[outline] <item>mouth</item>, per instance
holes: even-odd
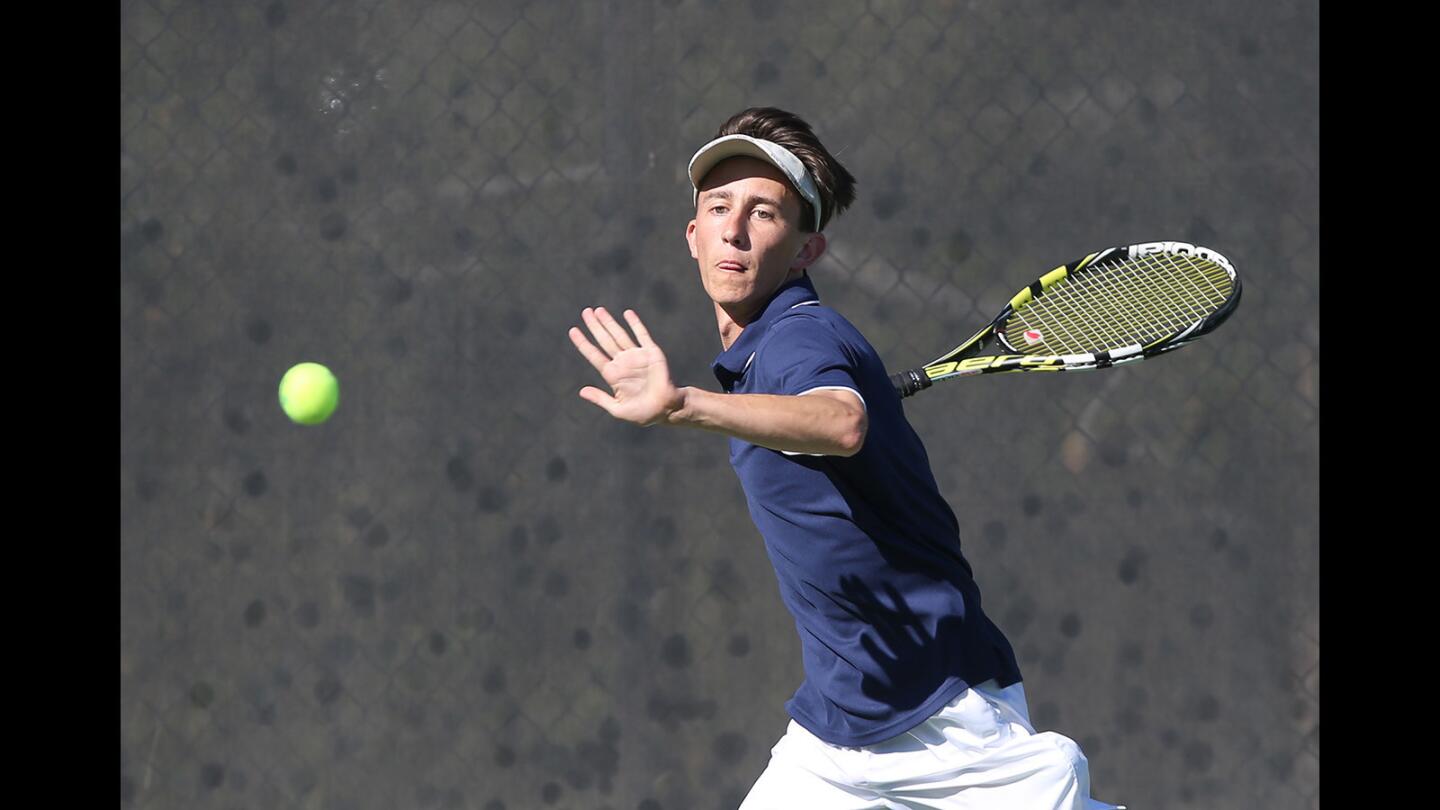
[[[742,264],[732,261],[722,261],[715,264],[716,268],[722,271],[729,272],[743,273],[746,269]]]

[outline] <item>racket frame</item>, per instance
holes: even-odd
[[[1107,248],[1051,270],[1020,290],[988,324],[962,343],[923,366],[895,374],[891,378],[902,398],[929,387],[939,380],[972,375],[1020,372],[1072,371],[1094,370],[1137,361],[1176,349],[1215,329],[1229,317],[1238,305],[1241,294],[1241,283],[1230,260],[1214,249],[1176,241],[1162,241]],[[1135,258],[1156,253],[1194,256],[1214,262],[1225,270],[1233,284],[1230,295],[1215,312],[1145,346],[1136,345],[1103,352],[1062,355],[1026,355],[1005,340],[1000,330],[1007,319],[1017,310],[1040,298],[1050,287],[1114,258]],[[1009,352],[1001,354],[979,354],[992,339]]]

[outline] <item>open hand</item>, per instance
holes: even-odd
[[[582,309],[582,319],[594,337],[594,344],[575,326],[567,333],[580,353],[589,360],[612,390],[612,395],[592,385],[579,390],[580,397],[604,409],[615,418],[645,426],[665,421],[666,417],[683,407],[684,396],[671,379],[663,351],[654,342],[638,316],[632,309],[623,313],[634,334],[634,341],[622,325],[602,307]]]

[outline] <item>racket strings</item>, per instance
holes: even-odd
[[[1156,253],[1148,255],[1161,261],[1173,270],[1181,271],[1175,275],[1205,282],[1214,297],[1214,302],[1217,306],[1227,298],[1233,286],[1227,271],[1216,262],[1183,254]],[[1187,263],[1183,269],[1176,263],[1176,257],[1185,259]],[[1200,272],[1184,272],[1196,270]]]
[[[1052,332],[1057,324],[1069,324],[1063,331],[1065,339],[1046,346],[1036,343],[1035,350],[1042,351],[1049,350],[1069,354],[1093,351],[1099,346],[1110,348],[1125,345],[1126,338],[1141,329],[1142,317],[1131,295],[1117,295],[1113,289],[1115,279],[1106,280],[1102,275],[1089,274],[1076,277],[1076,284],[1057,287],[1054,296],[1046,296],[1044,305],[1034,314],[1048,324]],[[1036,329],[1044,334],[1045,328]]]
[[[1117,348],[1128,344],[1130,337],[1143,331],[1143,323],[1152,319],[1138,308],[1136,291],[1121,275],[1103,272],[1109,265],[1092,266],[1089,272],[1071,277],[1047,291],[1045,296],[1037,300],[1038,306],[1028,307],[1020,313],[1023,321],[1042,335],[1042,340],[1029,348],[1027,352],[1070,354],[1091,352],[1105,348]]]
[[[1126,319],[1127,314],[1117,307],[1103,305],[1103,301],[1084,295],[1083,284],[1062,284],[1056,286],[1023,310],[1022,321],[1026,327],[1040,334],[1040,340],[1032,345],[1031,350],[1066,354],[1084,351],[1082,347],[1115,335],[1118,322]]]
[[[1145,318],[1137,306],[1137,300],[1132,290],[1127,294],[1117,294],[1116,284],[1123,281],[1123,277],[1086,274],[1077,278],[1081,283],[1074,288],[1065,292],[1057,302],[1091,314],[1091,327],[1086,334],[1087,340],[1078,341],[1073,348],[1073,352],[1092,351],[1097,344],[1113,348],[1125,345],[1126,338],[1142,332]]]
[[[1148,344],[1151,340],[1182,329],[1187,323],[1184,311],[1174,297],[1180,293],[1155,271],[1156,265],[1142,261],[1130,261],[1121,266],[1106,268],[1108,274],[1116,282],[1127,289],[1140,311],[1145,328],[1128,336],[1132,339],[1123,345]],[[1136,272],[1144,269],[1152,272]]]
[[[1217,282],[1223,276],[1227,287],[1231,287],[1224,269],[1212,262],[1183,254],[1155,253],[1144,256],[1147,266],[1153,268],[1158,267],[1168,271],[1146,275],[1153,278],[1173,296],[1167,299],[1182,311],[1182,319],[1175,331],[1190,327],[1216,311],[1226,300],[1229,291],[1222,292]],[[1167,336],[1162,333],[1157,339]]]
[[[1127,340],[1107,347],[1112,348],[1127,345],[1149,346],[1155,341],[1185,329],[1208,314],[1207,304],[1199,294],[1203,292],[1192,277],[1195,271],[1208,262],[1201,262],[1182,256],[1185,264],[1177,263],[1171,254],[1149,254],[1143,257],[1104,268],[1103,277],[1128,293],[1137,308],[1143,328],[1131,331]],[[1223,297],[1213,303],[1218,306]]]
[[[1158,271],[1143,275],[1173,309],[1179,311],[1183,320],[1182,326],[1186,326],[1201,319],[1223,302],[1224,298],[1204,276],[1203,266],[1210,263],[1190,257],[1156,253],[1143,256],[1141,261],[1145,267]],[[1206,282],[1214,296],[1206,295],[1206,291],[1196,280]],[[1177,258],[1185,260],[1184,266],[1177,262]],[[1190,272],[1198,268],[1201,272]]]
[[[1068,312],[1061,312],[1062,299],[1067,297],[1060,290],[1067,285],[1061,284],[1051,288],[1045,296],[1034,299],[1017,314],[1021,315],[1020,323],[1029,331],[1033,330],[1041,336],[1038,342],[1034,343],[1034,347],[1048,347],[1058,353],[1067,353],[1065,347],[1082,345],[1085,330],[1078,321],[1088,316],[1081,308],[1072,306]],[[1016,322],[1012,316],[1010,323]],[[1089,331],[1096,330],[1093,325]]]
[[[1135,333],[1136,342],[1146,346],[1197,323],[1221,305],[1225,299],[1214,281],[1206,275],[1209,269],[1224,274],[1223,269],[1210,262],[1185,255],[1165,254],[1148,254],[1121,266],[1107,269],[1107,275],[1119,282],[1146,305],[1148,329]]]
[[[1007,318],[1005,330],[1010,343],[1026,354],[1068,354],[1091,353],[1137,345],[1147,347],[1204,319],[1222,305],[1234,287],[1226,270],[1213,262],[1188,255],[1153,253],[1130,259],[1097,265],[1062,281]],[[1040,333],[1040,339],[1033,344],[1013,339],[1016,326]]]

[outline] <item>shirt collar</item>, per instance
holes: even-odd
[[[807,273],[781,286],[767,303],[759,318],[744,327],[739,337],[730,347],[719,354],[712,365],[715,375],[726,389],[743,374],[766,331],[783,313],[796,306],[819,303],[818,295]]]

